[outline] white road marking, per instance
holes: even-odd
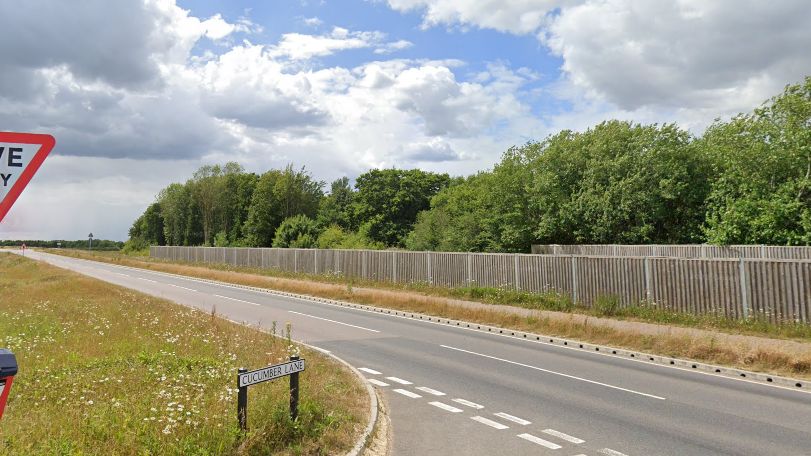
[[[485,407],[484,406],[464,399],[458,398],[456,398],[451,400],[455,402],[475,409],[482,409]]]
[[[559,438],[575,444],[581,444],[585,442],[584,440],[569,435],[552,429],[546,429],[542,431],[542,432]]]
[[[416,389],[427,393],[436,396],[445,396],[446,394],[444,393],[428,387],[420,386],[422,387],[417,387]]]
[[[460,413],[463,411],[460,409],[447,404],[442,403],[442,402],[435,401],[433,402],[429,402],[429,404],[452,413]]]
[[[500,413],[494,413],[494,415],[499,417],[516,423],[525,426],[531,424],[531,422],[523,419],[503,412],[498,412]]]
[[[315,316],[307,314],[294,311],[287,311],[290,313],[296,314],[312,318],[330,322],[346,326],[355,328],[372,332],[379,333],[380,331],[372,329],[359,326],[346,323]]]
[[[563,373],[557,372],[526,364],[497,357],[448,346],[444,345],[440,345],[441,347],[449,349],[495,360],[528,368],[555,375],[605,387],[660,400],[666,400],[666,398],[633,390],[620,387]]]
[[[598,450],[598,452],[608,456],[628,456],[618,451],[607,448],[602,448],[604,449]]]
[[[545,440],[530,434],[525,433],[518,435],[518,437],[531,442],[545,447],[554,450],[562,448],[560,445]]]
[[[256,306],[260,306],[260,304],[255,303],[235,298],[214,294],[213,296],[221,298],[235,301],[250,304]]]
[[[413,383],[412,382],[396,377],[386,377],[387,379],[400,384],[405,385],[410,385]]]
[[[383,387],[389,386],[389,384],[373,378],[372,379],[368,379],[366,380],[375,385]]]
[[[499,430],[508,429],[509,427],[500,423],[496,422],[480,416],[474,416],[470,419],[494,428]]]
[[[371,374],[375,375],[379,375],[382,373],[380,372],[369,368],[363,367],[359,368],[358,369],[358,370]]]
[[[190,291],[196,292],[197,290],[181,286],[173,284],[167,283],[166,285],[172,286],[173,287],[182,289]]]
[[[144,281],[150,282],[153,283],[157,283],[157,281],[149,279],[138,277],[137,279]]]
[[[326,354],[330,354],[331,353],[330,351],[319,347],[313,346],[311,345],[310,347],[318,351]]]
[[[412,398],[421,398],[422,396],[420,395],[407,390],[401,389],[394,389],[393,391],[405,396]]]
[[[126,277],[131,277],[127,274],[121,273],[116,272],[115,274]]]

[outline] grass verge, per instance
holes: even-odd
[[[366,391],[349,370],[315,352],[302,350],[309,366],[301,376],[300,416],[295,423],[288,418],[287,380],[272,381],[249,389],[249,432],[242,436],[237,428],[235,374],[239,366],[254,368],[284,360],[299,348],[286,339],[188,308],[7,253],[0,253],[0,346],[15,351],[20,366],[0,428],[0,454],[128,454],[137,455],[290,454],[334,454],[348,451],[365,426],[368,404]]]
[[[297,275],[278,271],[261,270],[217,264],[196,265],[170,262],[156,259],[131,258],[124,255],[106,252],[97,254],[71,251],[50,251],[64,255],[197,277],[403,310],[551,335],[670,356],[758,371],[811,379],[811,348],[803,353],[790,353],[778,348],[765,348],[722,342],[717,336],[699,337],[687,335],[645,335],[635,331],[621,330],[589,323],[589,319],[566,319],[516,315],[496,306],[467,307],[452,305],[445,298],[468,299],[488,304],[510,305],[530,309],[568,311],[579,311],[588,315],[610,314],[647,321],[737,333],[761,336],[790,338],[804,342],[811,340],[811,332],[806,325],[783,326],[757,321],[736,322],[712,316],[694,316],[670,313],[662,309],[643,306],[619,308],[609,296],[594,310],[578,309],[563,297],[552,294],[534,294],[509,290],[478,288],[446,289],[416,284],[408,285],[350,280],[341,277]]]

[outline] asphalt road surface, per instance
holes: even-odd
[[[336,354],[361,370],[384,394],[390,406],[394,455],[605,455],[612,456],[673,455],[811,455],[811,393],[669,367],[463,328],[280,296],[153,272],[29,251],[27,256],[96,278],[207,311],[213,309],[230,319],[269,327],[275,320],[281,329],[286,321],[292,324],[294,338]]]

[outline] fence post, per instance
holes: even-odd
[[[318,249],[314,249],[314,274],[318,275]]]
[[[397,256],[396,252],[391,252],[392,260],[392,282],[396,283],[397,281]]]
[[[361,258],[361,276],[365,279],[369,279],[368,275],[367,256],[367,252],[362,250],[361,252],[360,250]]]
[[[739,258],[739,272],[740,280],[741,296],[742,310],[744,319],[748,319],[750,314],[750,307],[747,278],[746,275],[746,270],[743,258]]]
[[[467,254],[467,286],[470,287],[472,286],[472,271],[473,259],[472,255],[469,251]]]
[[[578,297],[578,291],[577,268],[577,259],[575,256],[571,256],[571,264],[572,286],[572,296],[573,304],[577,305]]]
[[[297,263],[298,253],[298,249],[294,249],[294,272],[298,273],[297,272]]]
[[[645,257],[644,260],[645,289],[646,301],[650,304],[652,297],[651,282],[650,259],[649,257]]]
[[[432,269],[431,256],[430,252],[426,252],[424,253],[427,257],[427,267],[428,283],[433,285]]]
[[[514,287],[516,291],[520,290],[519,281],[519,259],[518,254],[514,254]]]
[[[247,430],[247,401],[248,397],[247,390],[247,386],[240,386],[238,382],[238,397],[237,412],[240,429],[243,432]],[[243,374],[248,372],[248,368],[239,368],[238,371],[239,374]]]

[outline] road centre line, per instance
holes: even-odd
[[[435,402],[429,402],[430,405],[434,406],[452,413],[460,413],[464,411],[460,409],[444,403],[437,401],[433,401]]]
[[[294,311],[288,310],[289,313],[291,313],[308,317],[325,321],[342,325],[359,329],[376,333],[379,333],[380,331],[372,329],[346,323],[333,320],[312,315]]]
[[[126,277],[131,277],[127,274],[117,272],[115,272],[115,274]]]
[[[139,280],[145,281],[153,283],[158,283],[157,281],[149,279],[139,277],[135,277]]]
[[[369,379],[367,379],[368,382],[377,386],[384,387],[389,386],[389,384],[373,378]]]
[[[499,430],[508,429],[509,427],[500,423],[496,422],[480,416],[474,416],[470,419],[494,428]]]
[[[387,379],[400,384],[405,385],[412,385],[413,383],[409,381],[395,377],[386,377]]]
[[[393,391],[410,398],[421,398],[422,396],[420,395],[407,390],[401,389],[394,389]]]
[[[452,401],[472,408],[477,409],[482,409],[485,407],[484,406],[464,399],[458,398],[454,398],[456,399],[452,399]]]
[[[602,448],[604,449],[598,450],[598,452],[608,456],[628,456],[618,451],[607,448]]]
[[[659,400],[666,400],[666,398],[625,388],[579,377],[534,366],[493,356],[444,345],[439,345],[442,347],[448,349],[470,354],[507,363],[531,369],[580,381],[626,392],[643,396]]]
[[[810,394],[811,390],[804,390],[742,378],[691,369],[679,366],[663,364],[649,361],[639,358],[631,358],[604,352],[599,352],[582,349],[575,346],[567,346],[505,334],[494,333],[489,331],[468,327],[452,325],[440,322],[382,312],[375,310],[364,309],[320,301],[316,297],[306,298],[285,295],[278,291],[269,289],[263,291],[196,278],[177,274],[154,271],[134,267],[101,263],[111,268],[137,271],[145,273],[195,282],[212,286],[221,287],[259,294],[266,296],[271,295],[278,298],[296,300],[333,307],[410,320],[418,322],[465,330],[493,336],[497,336],[552,347],[558,349],[570,350],[587,354],[612,358],[627,362],[641,363],[663,369],[671,369],[728,380],[801,393]],[[99,263],[95,261],[75,258],[70,259],[76,262]],[[470,322],[463,322],[473,325],[483,325]],[[395,309],[378,308],[390,311],[395,311]],[[68,261],[66,265],[76,264]],[[549,337],[549,336],[539,334],[538,336]],[[639,353],[645,355],[644,351]]]
[[[197,290],[185,287],[182,286],[169,283],[167,283],[165,284],[173,287],[182,289],[190,291],[197,292]]]
[[[416,389],[435,396],[445,396],[446,394],[444,393],[428,387],[422,386],[418,387],[416,387]]]
[[[530,434],[524,433],[517,436],[518,437],[531,442],[545,447],[550,449],[555,450],[562,448],[560,445],[545,440]]]
[[[235,301],[250,304],[256,306],[260,306],[260,304],[255,303],[235,298],[214,294],[213,296],[221,298]]]
[[[508,414],[504,412],[500,412],[498,413],[494,413],[495,416],[511,421],[524,426],[531,424],[531,422],[521,418],[511,415]]]
[[[373,375],[379,375],[382,373],[380,372],[369,368],[363,367],[361,367],[357,369],[359,370]]]
[[[548,434],[575,444],[581,444],[585,442],[585,441],[576,437],[557,431],[553,429],[545,429],[541,432]]]

